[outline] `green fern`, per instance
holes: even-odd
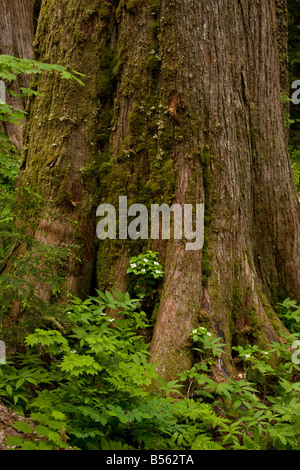
[[[224,450],[224,447],[220,444],[205,434],[198,434],[198,435],[195,440],[192,444],[191,446],[191,450],[197,451],[198,450]]]

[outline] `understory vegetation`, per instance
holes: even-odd
[[[257,345],[233,346],[237,369],[241,370],[239,377],[219,381],[214,379],[213,368],[223,352],[223,342],[202,326],[190,332],[192,345],[197,361],[191,370],[186,371],[169,383],[163,383],[155,373],[155,364],[149,363],[148,347],[141,332],[151,327],[143,310],[142,297],[133,298],[118,291],[110,292],[98,292],[98,296],[85,299],[71,298],[61,317],[58,329],[37,329],[25,339],[26,350],[7,360],[0,370],[0,398],[2,403],[32,420],[34,427],[27,423],[16,423],[16,429],[26,433],[26,437],[10,437],[5,440],[8,446],[19,449],[60,449],[107,450],[175,450],[179,449],[198,450],[244,449],[263,450],[271,448],[283,450],[300,449],[300,370],[295,341],[300,339],[300,307],[288,299],[278,306],[278,311],[292,332],[282,343],[273,342],[262,351]]]

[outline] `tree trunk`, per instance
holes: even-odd
[[[0,4],[0,29],[1,33],[0,40],[0,54],[12,55],[21,58],[33,58],[34,23],[33,18],[33,14],[34,0],[20,0],[16,1],[8,0],[2,0]],[[5,123],[5,131],[7,135],[18,150],[22,150],[22,127],[12,123]],[[23,109],[23,104],[21,99],[7,95],[7,103],[19,109]],[[19,93],[19,86],[28,86],[28,77],[22,77],[19,81],[13,85],[13,91]]]
[[[165,268],[165,277],[155,307],[157,314],[151,347],[152,359],[158,366],[159,373],[169,380],[193,363],[189,333],[200,324],[210,325],[217,335],[224,338],[227,348],[218,365],[222,374],[233,372],[230,346],[249,342],[263,344],[279,338],[282,327],[273,309],[274,303],[288,296],[300,300],[300,231],[299,204],[292,180],[280,92],[284,79],[280,69],[285,52],[281,22],[277,21],[275,0],[198,1],[194,0],[113,1],[91,0],[71,0],[63,5],[53,0],[45,0],[42,6],[35,47],[38,60],[57,62],[87,74],[85,89],[78,89],[78,84],[64,83],[52,76],[39,78],[38,87],[45,97],[33,99],[26,134],[23,181],[52,200],[56,211],[56,219],[42,225],[48,239],[63,243],[81,243],[82,262],[68,266],[68,287],[73,293],[88,294],[91,285],[95,250],[95,208],[101,202],[117,205],[119,196],[128,196],[128,203],[205,204],[205,245],[202,251],[185,251],[184,240],[130,241],[104,240],[97,244],[97,286],[102,289],[114,287],[126,289],[128,282],[126,271],[129,258],[147,248],[158,251]],[[283,16],[286,11],[285,3],[281,2]]]
[[[52,220],[45,218],[41,221],[39,229],[43,234],[42,239],[52,244],[67,246],[71,244],[76,246],[77,259],[71,259],[67,267],[65,291],[82,296],[86,295],[91,288],[95,255],[95,218],[98,183],[97,169],[101,151],[105,151],[112,104],[110,93],[106,94],[106,88],[112,87],[108,79],[106,82],[107,69],[111,66],[112,54],[109,50],[105,56],[106,44],[111,38],[111,12],[104,2],[87,1],[82,4],[76,0],[72,0],[62,5],[54,1],[43,1],[34,45],[36,58],[44,62],[56,63],[86,74],[86,87],[80,87],[77,82],[67,82],[51,74],[39,78],[36,87],[43,94],[42,98],[33,99],[30,108],[30,114],[25,134],[25,148],[21,167],[23,172],[22,182],[52,202],[53,216]],[[37,286],[39,296],[45,300],[51,300],[51,287]]]

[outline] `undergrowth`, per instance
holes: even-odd
[[[6,444],[17,449],[61,449],[69,448],[87,450],[97,449],[108,450],[176,450],[180,449],[197,450],[263,450],[267,449],[294,450],[300,448],[300,386],[298,361],[293,360],[293,344],[299,338],[298,307],[289,299],[279,306],[281,316],[288,311],[287,320],[295,332],[285,338],[286,343],[271,343],[265,351],[256,346],[234,347],[238,364],[244,372],[238,379],[229,379],[219,382],[213,379],[212,369],[224,352],[223,342],[206,328],[200,327],[190,332],[199,361],[191,369],[179,375],[177,380],[165,384],[156,376],[155,365],[149,363],[149,346],[138,332],[148,327],[147,317],[142,308],[142,300],[117,291],[109,292],[97,292],[98,296],[85,299],[71,298],[67,306],[59,329],[38,329],[25,340],[27,351],[8,360],[0,369],[0,399],[7,406],[32,420],[35,428],[29,429],[27,424],[16,424],[26,433],[26,437],[9,437]],[[152,391],[151,385],[154,380],[160,380],[162,389],[158,392]],[[181,391],[184,384],[189,386],[187,394],[183,395]],[[291,317],[295,317],[295,325]]]

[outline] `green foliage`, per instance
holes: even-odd
[[[300,392],[300,367],[292,361],[291,344],[298,336],[294,334],[286,337],[286,343],[271,343],[265,351],[256,345],[232,347],[236,355],[237,368],[241,365],[245,377],[218,381],[213,378],[212,369],[224,353],[222,341],[202,326],[190,332],[201,360],[193,368],[167,384],[162,382],[160,394],[151,391],[152,380],[159,381],[155,371],[156,366],[148,362],[148,346],[138,332],[149,324],[138,297],[134,299],[120,291],[98,292],[98,296],[86,299],[72,298],[67,305],[61,331],[38,329],[26,338],[27,352],[15,357],[0,369],[0,399],[31,419],[38,426],[31,431],[25,423],[26,438],[8,438],[8,445],[21,449],[54,449],[63,448],[117,450],[146,449],[169,450],[222,450],[235,449],[264,450],[270,448],[289,450],[300,448],[299,396]],[[181,392],[183,383],[189,384],[187,398]],[[282,305],[297,308],[288,298]]]
[[[58,308],[55,304],[48,305],[40,298],[36,289],[37,284],[44,285],[44,290],[48,289],[53,299],[59,295],[63,279],[63,268],[67,259],[74,255],[75,250],[74,246],[60,247],[44,242],[44,234],[39,228],[39,224],[42,214],[44,219],[50,218],[51,213],[49,205],[42,197],[25,187],[20,187],[15,195],[5,193],[0,196],[0,233],[1,237],[0,254],[0,300],[1,306],[0,323],[3,323],[5,316],[10,313],[12,304],[18,304],[20,312],[26,314],[30,322],[37,324],[39,318],[48,318],[54,315]],[[23,223],[14,223],[21,220]]]
[[[174,415],[171,402],[149,391],[152,380],[157,378],[154,370],[155,366],[148,363],[148,346],[137,332],[138,328],[146,326],[145,314],[139,311],[139,299],[130,299],[129,295],[117,291],[101,293],[97,298],[92,297],[84,301],[77,298],[72,299],[66,309],[65,335],[59,331],[38,329],[26,338],[26,345],[30,348],[26,355],[16,357],[14,362],[2,366],[0,381],[0,398],[9,404],[18,406],[17,410],[30,415],[31,419],[39,423],[38,431],[46,438],[47,442],[38,443],[38,447],[43,446],[57,448],[66,444],[60,440],[60,432],[64,428],[69,439],[68,444],[84,449],[129,448],[148,448],[154,442],[159,442],[163,448],[169,448],[169,436],[183,429]],[[14,443],[17,447],[26,448],[32,447],[33,442]]]
[[[300,387],[300,368],[292,359],[293,342],[299,338],[298,319],[298,307],[296,302],[287,299],[279,305],[282,318],[293,333],[285,337],[285,343],[272,342],[265,350],[256,345],[240,346],[232,347],[232,351],[237,354],[235,366],[243,371],[237,379],[229,378],[220,382],[216,381],[211,374],[211,368],[216,364],[216,357],[220,356],[221,339],[215,342],[213,335],[209,333],[207,329],[202,327],[192,331],[191,335],[195,343],[202,346],[196,349],[200,354],[201,362],[194,365],[192,369],[180,375],[182,381],[189,381],[189,391],[197,400],[195,407],[195,416],[199,412],[204,403],[216,414],[214,420],[210,422],[210,426],[196,441],[191,443],[191,448],[203,448],[208,437],[212,442],[207,441],[208,445],[216,444],[226,449],[266,450],[270,447],[281,450],[298,450],[300,445],[299,395]],[[217,346],[216,355],[211,354],[215,345]],[[202,420],[204,420],[205,413],[202,409]],[[217,421],[222,417],[223,421]]]
[[[149,294],[156,292],[153,286],[155,286],[163,277],[164,273],[163,268],[157,258],[158,253],[150,250],[145,253],[146,254],[141,254],[137,257],[132,257],[130,260],[130,266],[127,270],[127,273],[131,273],[135,276],[136,288],[136,293],[144,293]]]
[[[213,357],[220,357],[223,352],[224,348],[224,344],[220,338],[214,338],[213,334],[203,327],[199,327],[199,328],[192,331],[191,335],[193,339],[194,343],[198,343],[200,346],[192,349],[202,354],[208,355],[208,351],[210,351]]]
[[[130,268],[127,269],[127,273],[133,273],[137,276],[143,276],[149,279],[153,278],[156,279],[161,279],[164,273],[161,265],[157,259],[158,253],[149,251],[144,254],[141,254],[137,257],[132,257],[130,260]]]
[[[39,92],[31,88],[20,87],[20,91],[18,94],[8,86],[17,80],[20,75],[36,75],[47,72],[54,72],[59,74],[62,79],[70,80],[69,79],[75,80],[84,87],[84,83],[78,78],[84,76],[75,71],[70,71],[65,67],[55,64],[49,64],[38,62],[34,60],[16,58],[8,55],[0,55],[0,78],[7,86],[7,93],[15,97],[18,97],[24,100],[29,97],[34,96],[42,96]],[[18,154],[15,148],[9,141],[8,137],[1,130],[0,135],[0,188],[7,190],[7,185],[11,191],[14,187],[14,180],[18,177],[20,172],[18,164]],[[21,124],[27,114],[24,110],[17,109],[5,103],[0,103],[0,121]]]
[[[83,77],[83,75],[73,70],[71,72],[64,67],[56,64],[51,64],[43,63],[30,59],[22,59],[18,58],[8,55],[0,55],[0,80],[15,81],[19,75],[23,74],[32,75],[40,74],[44,72],[58,72],[61,76],[62,79],[72,79],[76,80],[79,84],[84,85],[84,84],[79,78],[79,76]],[[28,93],[36,93],[32,90],[23,88],[23,92]]]
[[[283,302],[278,304],[278,315],[281,320],[288,330],[292,333],[296,333],[300,334],[300,307],[297,302],[288,298],[283,301]]]
[[[9,446],[21,449],[63,449],[68,448],[114,450],[147,449],[181,449],[204,450],[239,449],[263,450],[271,446],[280,449],[300,449],[299,393],[299,365],[292,363],[291,342],[299,338],[299,307],[290,298],[279,305],[279,316],[292,334],[286,339],[286,343],[272,343],[265,352],[256,345],[233,347],[237,362],[246,377],[218,382],[212,377],[211,370],[224,354],[224,342],[202,326],[191,331],[196,362],[192,369],[179,375],[178,379],[165,383],[156,376],[155,366],[148,362],[149,346],[139,332],[150,326],[142,305],[152,305],[164,272],[155,252],[149,252],[131,258],[128,272],[136,299],[119,291],[97,292],[98,296],[86,299],[72,298],[65,309],[60,330],[38,328],[25,339],[26,353],[16,355],[0,368],[0,399],[20,413],[30,417],[36,426],[33,430],[25,423],[17,423],[15,427],[26,434],[26,438],[11,437],[6,441]],[[2,243],[0,253],[0,299],[3,315],[9,311],[12,301],[18,301],[24,311],[30,312],[34,323],[42,312],[49,319],[52,314],[53,304],[44,303],[36,296],[33,279],[50,287],[54,296],[58,294],[63,275],[52,274],[72,253],[71,247],[64,251],[46,245],[29,234],[37,231],[41,212],[45,216],[48,206],[42,198],[23,187],[15,193],[15,181],[19,174],[18,153],[3,133],[1,139],[0,185],[4,190],[0,199],[0,226]],[[0,61],[0,78],[10,81],[15,80],[20,73],[35,74],[48,71],[60,73],[62,78],[80,80],[76,75],[60,67],[1,56]],[[2,104],[0,110],[0,120],[18,123],[24,118],[24,113]],[[160,70],[160,58],[154,51],[147,63],[148,70],[154,75]],[[12,224],[23,212],[28,215],[26,222],[19,228]],[[21,88],[21,97],[38,95],[35,90]],[[152,381],[160,382],[161,388],[159,395],[151,391]],[[153,2],[152,7],[155,20],[159,9],[159,2]],[[158,35],[158,23],[154,22],[152,28],[154,37]],[[188,384],[187,398],[182,395],[183,384]],[[137,117],[131,113],[131,122]],[[127,8],[136,2],[128,2]]]
[[[291,151],[291,156],[292,170],[294,178],[295,186],[299,197],[300,193],[300,147],[297,147]]]

